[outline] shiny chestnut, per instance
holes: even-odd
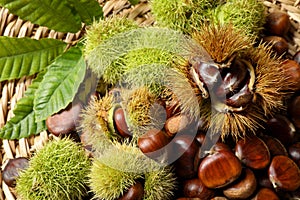
[[[198,171],[198,176],[206,187],[211,188],[220,188],[228,185],[234,181],[240,176],[242,171],[242,167],[241,163],[237,157],[235,156],[233,152],[226,150],[221,150],[223,151],[218,151],[212,152],[203,159],[200,164]]]
[[[19,171],[24,170],[29,166],[29,162],[27,158],[23,157],[17,157],[19,158],[9,159],[3,170],[2,175],[2,180],[10,187],[15,187],[16,183],[16,180],[19,176]]]
[[[268,172],[269,178],[273,185],[274,189],[279,189],[285,191],[294,191],[300,187],[300,170],[299,168],[293,160],[286,156],[278,155],[273,158],[268,170]]]
[[[254,174],[252,170],[248,168],[244,168],[242,173],[238,180],[234,183],[228,186],[228,187],[223,190],[223,194],[230,199],[246,199],[250,197],[255,191],[257,186],[257,182]]]
[[[127,190],[119,199],[120,200],[142,200],[143,198],[144,193],[144,189],[143,185],[139,182],[137,182]]]
[[[124,111],[122,108],[116,108],[113,115],[114,124],[117,131],[122,137],[130,137],[131,135],[131,134],[128,127],[125,116]]]
[[[261,139],[256,136],[253,135],[245,138],[238,141],[235,147],[235,155],[239,158],[242,163],[249,167],[253,169],[263,169],[267,167],[270,162],[270,153],[268,148],[266,144]]]
[[[194,167],[194,161],[196,154],[198,151],[200,147],[199,143],[195,140],[193,136],[189,135],[177,135],[172,141],[170,147],[168,151],[168,155],[169,159],[174,160],[175,160],[174,165],[176,175],[181,179],[185,179],[192,178],[197,176],[197,168]]]
[[[209,200],[215,195],[215,191],[206,187],[199,178],[195,178],[193,179],[187,180],[183,182],[183,193],[185,197],[192,198],[199,198],[203,200]]]
[[[274,35],[284,36],[288,31],[291,25],[289,18],[289,16],[287,13],[279,11],[274,11],[276,12],[271,12],[267,15],[266,19],[265,28],[269,34]]]
[[[159,158],[161,156],[167,153],[167,149],[163,148],[170,142],[170,139],[164,131],[156,129],[152,129],[148,131],[145,134],[138,138],[138,146],[143,153],[153,159]]]

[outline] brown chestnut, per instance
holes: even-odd
[[[211,199],[212,200],[228,200],[228,198],[221,196],[217,196]]]
[[[300,89],[300,68],[299,64],[296,61],[288,59],[284,61],[283,61],[281,65],[282,69],[283,69],[284,75],[287,79],[286,85],[288,86],[288,89],[295,90],[297,90],[296,91]]]
[[[285,116],[283,115],[277,115],[267,121],[267,128],[269,132],[268,134],[278,139],[284,146],[288,146],[292,143],[294,142],[295,134],[295,128],[291,121]]]
[[[2,180],[10,187],[15,187],[16,183],[16,178],[20,177],[19,176],[19,172],[20,170],[24,170],[29,166],[29,162],[27,158],[23,157],[17,157],[19,158],[9,159],[2,173]]]
[[[236,59],[230,67],[231,68],[224,68],[221,70],[221,74],[223,81],[220,86],[217,86],[217,90],[216,92],[217,96],[221,96],[226,95],[226,97],[229,97],[239,91],[249,78],[249,72],[247,66],[242,62],[237,59]]]
[[[300,170],[296,163],[288,157],[286,156],[278,155],[273,158],[268,171],[269,178],[272,183],[274,188],[286,191],[294,191],[300,187]]]
[[[288,153],[286,149],[282,143],[276,138],[268,135],[264,135],[261,137],[259,137],[263,140],[267,146],[270,152],[271,156],[279,155],[283,155],[288,156]]]
[[[300,166],[300,142],[297,142],[293,144],[294,145],[289,146],[288,151],[289,151],[289,155],[294,162],[298,165],[299,168]]]
[[[263,41],[267,43],[268,44],[272,45],[272,47],[271,47],[274,52],[279,56],[283,55],[283,54],[287,53],[288,49],[288,43],[283,37],[277,36],[265,36],[264,38],[263,36]]]
[[[118,199],[120,200],[141,200],[143,199],[144,191],[143,185],[139,182],[137,182],[127,190],[125,194],[121,195],[123,196]]]
[[[253,200],[267,200],[265,199],[272,200],[280,200],[280,199],[276,193],[272,190],[268,188],[261,188],[257,193],[252,199]]]
[[[226,186],[236,180],[240,175],[242,171],[242,167],[241,163],[237,157],[233,154],[233,152],[226,150],[222,150],[224,151],[219,151],[213,152],[204,158],[200,164],[198,171],[198,176],[206,187],[211,188],[220,188]]]
[[[168,119],[167,120],[164,127],[167,134],[171,137],[173,137],[176,133],[180,132],[186,128],[190,122],[189,118],[185,115],[175,115],[177,116],[173,116]]]
[[[72,105],[73,104],[68,105],[66,109],[64,109],[58,113],[51,116],[46,119],[46,124],[47,128],[53,135],[57,136],[66,134],[70,134],[72,132],[76,130],[76,124],[78,123],[79,117],[82,107],[80,103],[76,103],[78,104]]]
[[[295,96],[293,97],[292,97],[290,102],[288,104],[288,110],[289,118],[290,116],[292,123],[293,121],[293,125],[297,128],[300,129],[300,96]]]
[[[275,11],[277,12],[271,12],[267,15],[266,20],[265,27],[268,33],[272,35],[276,35],[283,36],[287,33],[291,25],[289,18],[289,16],[287,13],[283,12]]]
[[[145,134],[138,138],[138,146],[145,155],[153,159],[159,158],[160,156],[164,155],[167,151],[167,149],[162,148],[164,147],[170,142],[170,138],[168,137],[166,133],[161,130],[156,129],[152,129],[148,131]]]
[[[117,132],[123,137],[130,137],[131,135],[131,134],[127,125],[127,123],[125,117],[124,110],[122,108],[118,108],[114,111],[113,118]]]
[[[184,181],[183,186],[183,193],[185,197],[192,198],[199,198],[203,200],[208,200],[212,198],[214,196],[215,192],[215,191],[206,187],[199,178],[196,178],[192,179]]]
[[[233,183],[223,190],[223,194],[230,199],[246,199],[250,197],[254,192],[256,190],[257,184],[255,176],[253,172],[248,168],[244,168],[242,173],[237,182]]]
[[[189,135],[177,135],[172,141],[171,146],[170,144],[171,149],[168,152],[169,159],[173,160],[177,159],[174,163],[175,172],[177,176],[181,179],[185,179],[195,177],[197,176],[197,167],[195,170],[194,166],[194,162],[195,156],[198,151],[200,147],[199,143],[195,140],[193,136]]]
[[[249,167],[253,169],[263,169],[267,167],[270,162],[270,153],[267,146],[263,141],[263,140],[253,135],[239,140],[236,145],[235,150],[235,155],[239,158],[242,163]]]

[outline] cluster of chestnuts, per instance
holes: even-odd
[[[288,45],[284,38],[290,25],[288,14],[275,12],[267,15],[263,42],[272,43],[272,49],[275,56],[286,59],[281,65],[285,72],[288,82],[296,93],[291,94],[287,93],[290,97],[285,102],[287,109],[283,109],[277,114],[273,116],[269,115],[264,124],[254,132],[237,134],[245,137],[234,137],[228,133],[221,138],[207,150],[203,152],[202,147],[210,135],[206,134],[207,129],[205,122],[194,120],[184,113],[176,100],[172,101],[159,100],[158,105],[164,109],[165,122],[160,129],[153,127],[137,137],[132,133],[126,117],[126,111],[121,107],[112,107],[112,113],[104,113],[105,116],[112,114],[112,128],[117,133],[117,142],[134,141],[141,152],[149,158],[159,163],[167,163],[171,165],[176,176],[177,187],[172,199],[184,200],[193,199],[213,200],[222,199],[251,199],[255,200],[270,199],[300,199],[300,142],[299,138],[300,124],[300,94],[296,91],[300,91],[300,51],[290,58],[287,57]],[[214,108],[220,113],[229,111],[235,113],[243,111],[254,98],[253,91],[255,75],[253,66],[247,61],[242,58],[237,60],[234,55],[230,61],[230,67],[219,68],[215,65],[197,61],[197,56],[187,64],[191,66],[190,77],[195,83],[199,80],[205,84],[205,89],[198,85],[204,97],[207,90],[212,91],[215,98],[225,98],[224,106]],[[84,102],[72,103],[65,109],[47,119],[46,124],[49,132],[56,136],[62,137],[66,135],[72,135],[84,145],[90,157],[94,156],[93,148],[86,141],[86,134],[76,127],[81,119],[81,114]],[[3,170],[2,177],[5,183],[14,188],[19,169],[27,169],[29,161],[25,158],[10,159]],[[126,200],[135,199],[143,199],[145,189],[144,180],[139,179],[129,188],[121,193],[118,199]],[[95,93],[92,98],[99,99],[100,95]],[[222,76],[214,76],[218,73]]]

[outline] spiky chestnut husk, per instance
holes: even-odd
[[[81,146],[66,137],[65,139],[60,139],[56,141],[51,141],[48,143],[31,158],[29,162],[29,167],[25,170],[20,172],[20,176],[17,180],[16,190],[17,194],[21,199],[36,200],[42,200],[51,199],[55,200],[68,199],[83,199],[83,196],[87,194],[86,186],[88,179],[88,175],[90,168],[90,162]]]
[[[112,120],[113,116],[112,111],[114,110],[114,106],[113,95],[107,94],[100,99],[93,98],[89,103],[89,105],[82,111],[80,123],[80,127],[81,132],[85,135],[87,145],[91,145],[92,149],[96,152],[103,152],[107,148],[112,145],[112,140],[117,140],[119,136],[115,131],[112,124],[113,124]]]
[[[101,44],[106,40],[112,37],[117,34],[131,30],[138,28],[138,26],[134,21],[130,20],[127,18],[116,17],[112,17],[110,18],[106,18],[102,20],[96,21],[94,21],[94,22],[91,26],[87,27],[87,30],[84,42],[84,47],[83,51],[85,56],[88,56],[97,46]]]
[[[90,58],[89,57],[96,52],[94,52],[95,48],[117,34],[136,29],[138,28],[138,25],[133,21],[126,18],[115,17],[111,18],[106,18],[102,20],[96,21],[89,27],[88,26],[86,36],[84,42],[84,47],[83,51],[86,58]],[[122,76],[124,72],[123,68],[124,64],[119,60],[114,60],[109,66],[105,68],[100,68],[103,66],[96,66],[97,68],[93,65],[89,64],[89,66],[92,70],[94,72],[99,76],[99,72],[105,84],[115,84]]]
[[[174,193],[177,187],[177,181],[172,168],[169,166],[165,167],[156,167],[152,170],[145,174],[144,193],[144,200],[149,200],[166,199],[166,200],[170,199],[174,199]]]
[[[160,130],[164,125],[166,118],[165,110],[163,105],[158,104],[158,98],[152,93],[151,93],[147,87],[141,87],[136,89],[128,90],[123,90],[121,93],[123,100],[122,102],[123,108],[126,113],[128,125],[133,134],[133,137],[136,138],[144,134],[148,130],[155,128]]]
[[[165,1],[157,0],[152,0],[151,3],[152,12],[157,22],[160,27],[166,27],[184,32],[185,33],[189,33],[195,28],[199,27],[203,22],[207,20],[207,15],[211,9],[212,9],[220,2],[213,0],[163,0]]]
[[[134,185],[136,180],[141,179],[151,175],[144,175],[153,173],[156,175],[150,177],[161,180],[161,183],[152,180],[149,184],[153,187],[152,190],[148,188],[148,193],[154,196],[159,196],[164,199],[170,196],[169,194],[175,189],[175,180],[173,172],[167,167],[163,167],[143,154],[133,143],[129,143],[125,141],[124,143],[116,143],[102,154],[98,156],[94,160],[89,177],[90,177],[90,186],[96,197],[107,200],[119,198],[130,186]],[[168,189],[168,192],[162,192],[161,189]],[[168,188],[162,188],[159,186],[165,186]],[[150,181],[149,177],[148,181]]]
[[[243,31],[247,34],[256,36],[257,37],[262,30],[265,22],[266,15],[266,11],[262,1],[258,0],[229,0],[225,3],[217,6],[212,13],[213,17],[212,23],[220,23],[221,25],[226,24],[232,24],[234,27]]]
[[[204,48],[211,56],[213,60],[221,69],[224,67],[229,66],[234,59],[243,60],[252,66],[254,79],[253,85],[250,89],[253,96],[246,106],[238,110],[229,108],[219,111],[213,106],[211,104],[211,100],[208,98],[202,100],[200,104],[207,108],[199,112],[199,115],[207,117],[209,123],[207,123],[207,129],[210,128],[213,134],[221,134],[223,140],[228,134],[236,138],[240,137],[244,137],[246,133],[251,132],[255,133],[256,130],[261,127],[267,116],[273,114],[283,108],[283,99],[286,94],[284,90],[288,88],[285,83],[286,79],[283,75],[283,72],[280,68],[281,61],[271,55],[270,48],[262,44],[257,47],[253,47],[254,41],[251,37],[247,37],[241,32],[235,29],[230,25],[225,26],[213,25],[212,24],[203,27],[202,31],[194,33],[194,37]]]
[[[161,49],[145,48],[137,49],[129,52],[121,59],[124,64],[124,68],[126,72],[122,78],[121,82],[125,82],[127,85],[126,87],[130,89],[135,88],[144,87],[144,86],[148,87],[151,92],[157,96],[161,96],[164,91],[165,87],[165,74],[164,72],[174,66],[176,62],[180,62],[181,58],[170,52],[166,50]],[[160,42],[158,38],[154,38],[158,43]],[[145,40],[154,39],[152,38],[145,38]]]

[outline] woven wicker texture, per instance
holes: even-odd
[[[61,33],[50,30],[46,27],[42,27],[23,20],[9,13],[8,9],[0,8],[0,36],[19,37],[30,37],[35,39],[48,38],[60,39],[71,45],[77,42],[82,37],[84,28],[79,32],[75,34],[67,33]],[[142,0],[138,5],[133,6],[126,0],[114,0],[106,1],[100,0],[99,2],[103,7],[105,17],[109,17],[117,15],[127,17],[136,21],[141,25],[150,25],[154,23],[154,20],[150,12],[150,6],[148,1]],[[23,77],[22,79],[16,80],[0,82],[0,128],[4,126],[7,121],[13,116],[12,110],[13,110],[18,100],[23,96],[33,77]],[[289,54],[293,55],[296,51],[300,50],[300,0],[283,0],[273,1],[264,1],[264,5],[267,7],[269,12],[273,12],[275,10],[280,10],[286,12],[290,17],[292,26],[286,38],[289,43]],[[0,160],[3,168],[7,159],[24,156],[29,157],[34,150],[42,147],[51,136],[45,131],[37,135],[26,139],[16,140],[4,140],[0,141],[1,149],[1,155]],[[1,179],[0,194],[0,200],[9,199],[7,200],[12,200],[16,199],[12,188],[9,188]]]

